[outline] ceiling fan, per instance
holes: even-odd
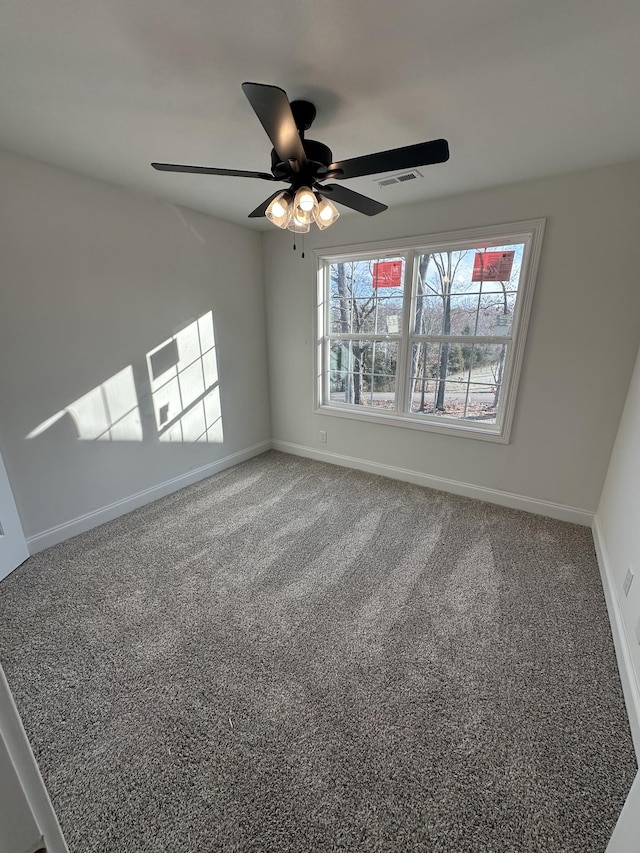
[[[448,143],[444,138],[334,162],[331,150],[325,144],[305,138],[305,133],[311,126],[316,115],[315,105],[305,100],[289,101],[285,90],[273,85],[245,82],[242,86],[244,92],[273,145],[271,156],[271,173],[152,162],[153,168],[162,171],[243,177],[286,182],[291,186],[285,190],[277,190],[249,214],[250,219],[265,216],[275,225],[299,233],[309,232],[312,221],[322,230],[335,222],[339,215],[335,202],[372,217],[387,209],[386,205],[338,184],[323,182],[353,178],[385,172],[403,170],[447,161],[449,157]]]

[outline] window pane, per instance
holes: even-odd
[[[454,294],[473,293],[479,293],[479,285],[471,282],[473,265],[473,249],[445,251],[419,255],[418,266],[418,293],[432,294],[441,296]]]
[[[435,413],[447,411],[447,401],[456,403],[455,410],[458,411],[458,404],[462,395],[462,409],[463,413],[470,367],[472,346],[464,346],[458,343],[419,343],[412,346],[412,361],[410,375],[410,388],[411,392],[410,411],[415,412]],[[447,394],[447,386],[451,386]]]
[[[398,351],[397,342],[381,340],[360,340],[358,341],[332,341],[330,347],[330,371],[329,376],[330,398],[332,402],[354,405],[373,406],[379,408],[394,408],[396,395],[396,378]]]
[[[497,386],[488,384],[471,383],[469,387],[466,413],[464,417],[468,420],[481,421],[487,423],[495,423],[496,419],[496,410],[499,390]]]
[[[385,258],[330,264],[329,332],[346,334],[357,333],[400,334],[405,266],[403,258]]]
[[[510,289],[517,289],[520,275],[524,244],[515,244],[511,245],[489,246],[475,249],[471,252],[470,265],[472,285],[476,287],[480,286],[483,293],[508,285]]]
[[[374,294],[368,298],[364,299],[346,297],[342,298],[335,297],[331,299],[330,308],[330,332],[335,333],[349,334],[356,333],[399,334],[401,330],[402,316],[402,298],[380,297]]]
[[[434,296],[418,296],[416,302],[416,311],[414,317],[413,333],[423,335],[440,335],[449,334],[457,336],[467,334],[472,335],[476,334],[476,318],[478,310],[480,294],[473,294]]]
[[[478,335],[511,335],[515,303],[517,294],[513,291],[506,291],[499,294],[483,295],[480,299],[480,307],[478,319]]]
[[[443,335],[444,304],[442,298],[438,296],[418,296],[416,304],[416,309],[411,330],[413,334],[422,335]]]
[[[412,331],[420,335],[510,334],[510,330],[520,274],[524,244],[423,254],[418,257],[418,273]],[[476,332],[476,314],[478,318],[478,328]]]
[[[462,383],[453,381],[441,382],[439,380],[436,385],[435,404],[435,410],[430,413],[456,419],[464,417],[467,398],[467,382]]]
[[[495,414],[500,401],[500,394],[503,382],[504,370],[508,353],[508,346],[497,344],[488,345],[476,343],[473,350],[474,365],[471,372],[470,400],[478,402],[482,396],[490,392],[493,396],[493,401],[491,406],[484,410],[485,415],[490,409]]]
[[[444,334],[459,335],[471,335],[475,334],[476,320],[478,309],[479,295],[450,296],[450,311],[449,326],[448,330],[445,322]]]
[[[442,417],[495,423],[499,402],[507,350],[507,345],[471,344],[443,344],[423,343],[414,345],[412,351],[411,394],[410,411],[414,413],[435,414]]]

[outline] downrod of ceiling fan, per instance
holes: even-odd
[[[291,110],[297,128],[301,136],[304,140],[304,132],[310,128],[316,116],[316,109],[314,104],[305,100],[295,100],[290,103]]]

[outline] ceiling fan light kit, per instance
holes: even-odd
[[[301,100],[290,102],[283,89],[272,85],[246,82],[241,87],[273,145],[271,156],[271,173],[160,163],[151,164],[156,170],[242,177],[290,183],[289,189],[274,193],[249,214],[250,218],[265,217],[277,227],[299,233],[308,233],[313,222],[321,231],[333,224],[340,215],[335,202],[372,217],[387,209],[385,205],[338,184],[322,182],[329,180],[342,180],[444,162],[450,158],[447,140],[440,139],[362,156],[334,163],[331,150],[320,142],[305,139],[305,131],[309,129],[316,115],[315,105]],[[325,194],[331,195],[333,200],[328,199]]]
[[[270,203],[266,209],[265,214],[267,219],[279,228],[286,229],[291,218],[293,207],[293,200],[289,192],[283,191],[276,196]]]
[[[310,229],[311,224],[315,223],[320,230],[324,230],[334,223],[341,214],[332,202],[314,193],[308,187],[302,187],[296,192],[295,199],[289,191],[283,191],[271,200],[265,212],[266,218],[276,226],[282,229],[286,229],[299,233],[307,233]]]
[[[324,230],[330,226],[339,218],[340,214],[338,210],[332,202],[327,199],[320,199],[318,207],[318,212],[315,219],[315,223],[320,230]]]

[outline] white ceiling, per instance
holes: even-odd
[[[254,227],[263,227],[266,220],[247,220],[247,214],[274,190],[274,185],[256,180],[155,172],[149,164],[156,161],[269,171],[270,143],[242,91],[242,81],[270,83],[284,87],[290,99],[305,98],[315,102],[319,116],[307,136],[327,143],[338,160],[440,137],[448,138],[452,157],[447,164],[423,167],[424,180],[380,189],[373,178],[355,179],[344,183],[391,206],[539,176],[640,158],[640,1],[629,0],[335,0],[4,0],[0,17],[0,146],[32,157]]]

